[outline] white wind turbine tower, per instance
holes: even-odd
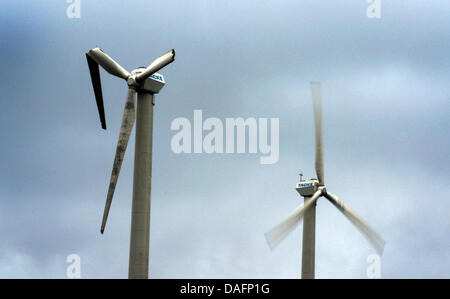
[[[303,222],[302,263],[302,278],[310,279],[314,278],[315,260],[315,231],[316,201],[323,196],[326,198],[352,222],[369,241],[381,256],[383,251],[385,242],[379,235],[335,195],[327,192],[324,182],[323,152],[322,137],[322,119],[321,96],[321,88],[320,83],[312,82],[311,87],[313,101],[315,125],[316,150],[315,157],[315,168],[318,179],[302,180],[295,186],[300,195],[304,197],[304,204],[296,209],[283,221],[265,234],[266,239],[272,250],[297,226],[302,218],[304,218]]]
[[[100,64],[108,73],[126,80],[128,87],[128,92],[124,109],[120,131],[105,207],[101,228],[101,233],[103,234],[120,170],[131,132],[136,119],[135,157],[134,164],[133,191],[130,246],[129,265],[129,278],[148,278],[149,241],[151,179],[152,155],[152,140],[153,118],[154,95],[160,91],[165,84],[163,75],[156,72],[174,61],[175,53],[173,49],[158,58],[146,68],[141,66],[129,73],[98,47],[87,52],[86,55],[102,127],[106,130],[106,125],[100,77],[99,68]],[[138,95],[136,104],[136,92]]]

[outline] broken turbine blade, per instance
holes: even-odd
[[[110,181],[104,212],[101,228],[101,233],[103,234],[108,216],[112,200],[120,171],[122,163],[131,133],[135,121],[136,115],[136,101],[135,97],[136,91],[130,88],[128,91],[127,98],[123,114],[118,143],[116,150],[114,162],[112,171]]]
[[[374,248],[376,249],[377,253],[381,256],[383,252],[384,248],[385,242],[380,235],[367,224],[354,212],[336,196],[327,192],[324,196],[344,214],[358,229],[369,241]]]
[[[90,73],[96,101],[100,119],[102,128],[106,130],[106,123],[104,107],[102,92],[100,75],[98,63],[94,60],[87,54],[86,55],[86,56]]]
[[[95,48],[91,50],[89,50],[86,54],[88,55],[100,65],[109,73],[115,76],[122,78],[126,80],[130,75],[131,74],[127,71],[115,61],[105,53],[99,48]]]
[[[140,81],[144,80],[162,68],[169,64],[173,62],[175,57],[175,51],[176,50],[172,49],[155,60],[141,73],[136,76],[136,81]]]
[[[276,226],[269,231],[265,233],[266,240],[269,246],[272,250],[278,246],[286,237],[298,224],[303,217],[305,213],[317,200],[322,194],[322,189],[319,189],[306,203],[300,206],[291,213],[286,219]]]

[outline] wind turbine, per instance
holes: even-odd
[[[315,148],[315,168],[318,179],[302,180],[296,185],[296,189],[300,195],[304,197],[304,204],[295,209],[286,219],[265,234],[266,239],[271,249],[273,249],[297,226],[302,218],[304,218],[303,222],[302,265],[302,278],[310,279],[314,279],[315,261],[315,231],[316,203],[319,198],[323,196],[327,199],[352,222],[369,241],[376,250],[380,256],[383,251],[385,242],[377,232],[376,232],[335,195],[328,192],[325,187],[324,178],[322,130],[321,84],[317,82],[311,82],[311,89],[313,101],[315,125],[315,137],[316,141]]]
[[[129,73],[99,48],[94,48],[86,53],[87,60],[100,118],[102,128],[106,130],[106,124],[99,69],[100,64],[108,73],[126,80],[128,89],[116,151],[104,212],[101,228],[101,233],[103,234],[122,163],[132,129],[136,120],[135,156],[134,165],[132,208],[129,267],[129,278],[148,278],[150,207],[151,183],[152,149],[152,138],[154,95],[160,91],[165,84],[164,76],[156,72],[174,61],[175,53],[173,49],[158,58],[147,67],[140,67]],[[136,106],[136,93],[138,94]]]

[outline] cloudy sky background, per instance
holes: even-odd
[[[325,179],[329,190],[337,195],[377,229],[387,242],[381,262],[382,276],[388,278],[450,277],[450,185],[450,117],[450,2],[443,0],[382,0],[381,20],[366,18],[366,0],[299,1],[81,1],[81,19],[69,19],[66,15],[67,1],[4,1],[0,5],[0,88],[1,92],[0,133],[2,142],[0,160],[0,277],[66,278],[66,257],[73,253],[80,255],[82,278],[127,277],[130,224],[134,138],[130,140],[104,236],[99,231],[126,92],[126,83],[101,70],[108,131],[101,130],[84,52],[98,45],[129,71],[152,60],[171,48],[176,48],[176,62],[164,69],[167,85],[156,98],[154,131],[150,258],[150,278],[298,278],[301,270],[301,226],[271,253],[262,235],[303,201],[294,189],[301,169],[306,177],[314,177],[314,137],[310,81],[321,81],[323,89]],[[170,148],[172,120],[178,117],[193,119],[193,109],[203,109],[203,117],[270,117],[280,117],[280,160],[274,165],[259,165],[259,154],[174,154]],[[316,276],[320,278],[366,278],[367,256],[375,252],[356,229],[326,200],[320,199],[317,212]]]

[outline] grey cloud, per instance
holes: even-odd
[[[338,195],[383,235],[387,242],[382,262],[383,277],[449,277],[448,165],[449,143],[449,27],[447,19],[449,4],[445,1],[384,1],[381,20],[369,20],[365,15],[366,1],[340,1],[330,3],[278,1],[274,3],[257,1],[226,1],[185,3],[181,1],[139,1],[132,8],[119,1],[82,1],[82,19],[70,20],[65,17],[66,2],[47,4],[6,1],[0,12],[1,37],[9,42],[0,45],[0,72],[3,108],[0,112],[0,133],[3,141],[0,159],[0,277],[65,277],[66,255],[76,253],[82,257],[82,277],[127,277],[134,139],[130,139],[105,235],[99,233],[100,224],[126,92],[125,82],[101,72],[108,129],[101,131],[84,54],[88,49],[99,46],[128,70],[148,63],[172,47],[177,51],[176,62],[163,71],[168,84],[157,97],[155,111],[150,270],[151,277],[210,278],[299,277],[301,261],[301,229],[297,229],[276,251],[270,252],[262,234],[302,202],[294,188],[300,169],[308,177],[313,176],[314,143],[311,96],[308,83],[312,80],[322,81],[323,93],[325,161],[325,180],[330,191]],[[170,151],[170,122],[177,117],[193,118],[193,109],[202,109],[205,117],[280,117],[280,161],[274,165],[259,165],[259,155],[176,155]],[[317,243],[317,277],[365,277],[367,255],[374,252],[357,230],[327,202],[321,199],[318,206]],[[25,68],[28,76],[19,81]]]

